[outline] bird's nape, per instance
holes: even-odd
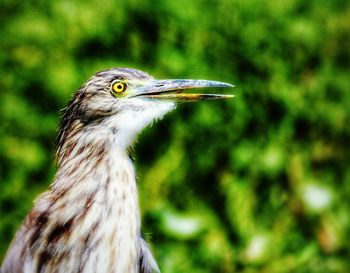
[[[145,273],[160,272],[148,245],[142,238],[135,169],[128,151],[138,133],[151,122],[172,110],[177,102],[228,98],[233,96],[214,94],[183,94],[184,89],[219,87],[232,87],[226,83],[202,80],[157,80],[142,71],[126,68],[114,68],[96,73],[75,94],[69,103],[62,118],[58,135],[57,160],[58,168],[54,179],[48,190],[39,197],[17,233],[7,253],[1,268],[1,273],[18,272],[90,272]]]

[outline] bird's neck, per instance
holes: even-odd
[[[125,149],[120,149],[113,139],[113,132],[101,131],[98,137],[89,135],[85,131],[83,135],[77,135],[68,144],[65,156],[60,162],[55,180],[46,196],[42,202],[49,204],[41,208],[49,211],[50,217],[57,219],[58,225],[62,227],[74,227],[75,230],[70,230],[70,238],[77,249],[71,253],[84,253],[82,258],[88,262],[98,262],[99,272],[136,272],[138,268],[138,261],[140,253],[140,215],[138,203],[138,197],[134,167]],[[56,227],[48,227],[46,231],[47,240],[49,245],[52,232]],[[127,264],[123,263],[131,259],[136,262]],[[94,265],[85,264],[86,269]],[[83,247],[78,243],[84,241]],[[94,249],[91,253],[88,249]],[[64,249],[58,250],[54,251],[64,251]]]

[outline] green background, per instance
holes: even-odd
[[[117,1],[107,0],[51,1],[41,0],[23,1],[1,0],[0,5],[0,219],[0,261],[20,223],[30,209],[36,196],[47,188],[54,174],[54,143],[60,112],[74,91],[97,70],[113,67],[132,67],[147,71],[157,78],[200,78],[225,81],[236,85],[235,89],[222,91],[237,95],[229,101],[207,102],[181,105],[164,119],[142,133],[135,148],[144,231],[151,240],[156,257],[162,272],[350,272],[350,60],[350,5],[348,1],[297,0],[279,1],[224,1],[185,0],[167,1]]]

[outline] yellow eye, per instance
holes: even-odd
[[[112,90],[113,94],[120,94],[124,92],[126,90],[127,86],[126,84],[120,81],[117,81],[112,84]]]

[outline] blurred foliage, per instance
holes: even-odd
[[[289,0],[285,1],[235,0],[206,1],[202,0],[146,1],[141,0],[121,1],[104,0],[52,1],[37,0],[27,1],[2,0],[0,4],[0,73],[0,159],[0,258],[4,254],[16,229],[32,205],[33,199],[48,186],[55,172],[53,161],[54,142],[60,111],[74,91],[93,73],[104,68],[124,66],[142,69],[159,78],[203,78],[231,82],[237,86],[233,91],[236,96],[233,100],[182,105],[162,121],[142,133],[135,154],[140,180],[139,184],[144,230],[152,240],[156,257],[163,272],[349,272],[350,268],[350,122],[350,6],[348,1]]]

